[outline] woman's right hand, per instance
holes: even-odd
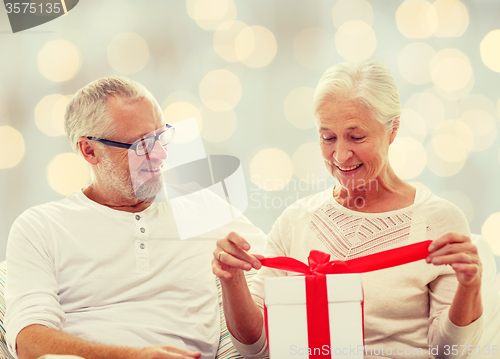
[[[213,273],[220,278],[221,281],[227,282],[236,278],[238,273],[240,273],[244,270],[248,271],[253,268],[258,269],[262,268],[259,260],[265,257],[261,255],[247,253],[250,248],[250,244],[245,239],[235,232],[231,232],[225,238],[217,240],[217,246],[213,253],[214,257],[212,264]]]

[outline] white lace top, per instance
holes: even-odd
[[[402,209],[381,213],[363,213],[343,207],[333,199],[332,189],[303,199],[286,209],[274,225],[268,237],[264,254],[266,257],[289,256],[307,263],[307,257],[312,249],[320,250],[331,254],[331,260],[347,260],[429,239],[434,239],[448,232],[453,231],[471,235],[465,216],[455,205],[424,190],[418,189],[413,205]],[[466,327],[456,327],[449,319],[447,314],[458,283],[453,270],[446,266],[434,266],[422,260],[401,266],[362,274],[364,297],[364,311],[365,345],[375,353],[381,353],[380,348],[391,348],[392,355],[367,355],[366,358],[384,357],[401,358],[430,358],[429,348],[440,347],[437,358],[446,357],[443,345],[475,345],[479,339],[483,324],[482,317]],[[267,276],[296,275],[263,267],[255,277],[251,290],[254,299],[262,309],[264,296],[263,283]],[[232,338],[235,345],[246,358],[259,357],[267,351],[266,339],[263,334],[259,341],[251,345],[243,345]]]

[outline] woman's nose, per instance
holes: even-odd
[[[341,164],[346,162],[352,157],[353,153],[350,149],[347,144],[343,143],[340,141],[338,141],[337,145],[333,153],[333,157],[337,164]]]

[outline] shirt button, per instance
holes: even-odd
[[[138,220],[140,220],[141,216],[140,218],[140,215],[135,215],[135,219]]]
[[[141,249],[144,249],[145,248],[145,244],[143,243],[141,243],[140,246]]]
[[[140,228],[141,233],[145,233],[146,229],[145,231],[145,228]]]

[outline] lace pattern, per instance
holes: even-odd
[[[315,212],[312,216],[310,227],[313,231],[329,250],[331,254],[340,260],[347,260],[360,257],[381,251],[398,243],[408,239],[413,225],[412,221],[414,214],[411,210],[405,211],[389,216],[373,217],[369,218],[344,213],[335,208],[332,204],[329,203]]]

